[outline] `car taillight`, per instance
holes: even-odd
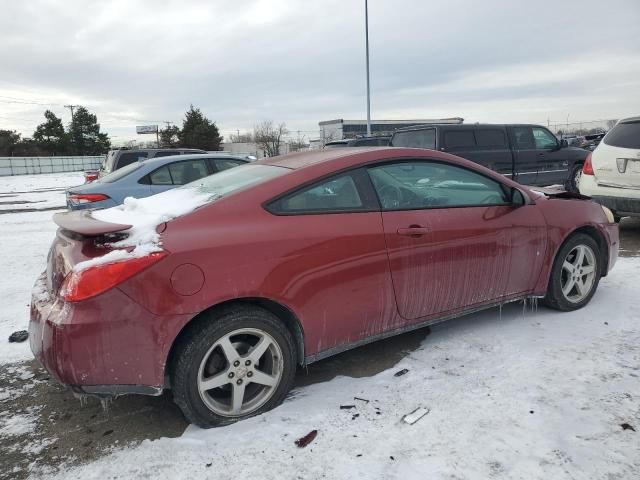
[[[75,204],[83,204],[97,202],[109,199],[108,195],[100,194],[69,194],[68,197],[71,202]]]
[[[78,271],[73,271],[67,275],[60,290],[60,296],[67,302],[76,302],[96,296],[116,286],[165,257],[169,253],[162,251],[141,257],[135,257],[110,263],[100,264]]]
[[[85,183],[90,183],[98,179],[99,175],[98,172],[85,172],[84,176],[85,178]]]
[[[592,162],[592,153],[589,153],[587,157],[583,166],[582,173],[585,175],[594,175],[594,172]]]

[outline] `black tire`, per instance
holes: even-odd
[[[569,172],[567,179],[565,182],[565,190],[572,193],[579,193],[579,178],[580,178],[583,166],[582,164],[575,164]]]
[[[293,337],[289,331],[277,317],[264,309],[248,306],[234,306],[206,314],[184,334],[176,348],[172,361],[171,384],[175,403],[179,406],[188,421],[203,428],[207,428],[224,425],[260,414],[278,406],[283,401],[293,385],[296,368],[296,348]],[[282,373],[279,383],[274,387],[270,398],[260,408],[247,414],[238,416],[220,415],[211,410],[201,398],[198,387],[198,379],[200,364],[213,345],[224,336],[238,329],[258,329],[270,335],[276,342],[282,353]]]
[[[577,233],[568,238],[559,250],[554,261],[549,281],[547,293],[543,300],[544,304],[551,308],[562,311],[570,311],[579,309],[585,306],[592,298],[597,288],[602,272],[602,258],[600,250],[596,241],[591,237],[585,234]],[[572,250],[580,245],[584,245],[590,248],[593,252],[595,256],[595,275],[591,289],[587,295],[579,302],[572,302],[565,296],[562,290],[562,271],[564,261]]]

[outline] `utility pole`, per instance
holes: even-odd
[[[71,129],[70,127],[72,138],[71,136],[72,143],[76,144],[75,143],[75,137],[74,133],[75,129],[74,122],[74,108],[78,107],[78,105],[74,105],[70,104],[71,105],[64,105],[65,108],[69,108],[71,113]],[[77,145],[75,145],[76,147],[77,149]]]
[[[367,137],[371,136],[371,126],[370,103],[370,80],[369,57],[369,45],[368,22],[368,0],[365,0],[365,25],[366,47],[366,78],[367,100]]]

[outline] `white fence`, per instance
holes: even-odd
[[[0,157],[0,176],[4,176],[34,174],[48,173],[69,172],[91,170],[97,170],[105,156],[100,156],[65,156],[43,157]]]

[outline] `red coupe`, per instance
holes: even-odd
[[[595,293],[600,278],[610,272],[618,254],[618,230],[609,209],[566,192],[555,195],[536,192],[474,163],[437,151],[396,148],[318,150],[268,159],[232,169],[147,199],[128,199],[122,207],[102,211],[61,213],[54,216],[59,229],[49,255],[47,269],[35,285],[31,308],[30,337],[32,352],[59,381],[79,393],[104,396],[132,393],[158,395],[168,387],[188,420],[206,428],[265,412],[281,403],[292,385],[297,367],[375,340],[523,298],[542,298],[547,306],[563,311],[584,307]]]

